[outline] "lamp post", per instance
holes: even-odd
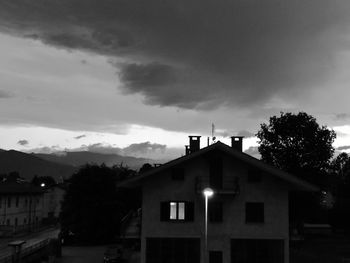
[[[208,242],[207,237],[208,218],[208,198],[212,197],[214,193],[214,191],[210,188],[205,188],[203,191],[203,193],[205,197],[205,246],[204,261],[207,262]]]

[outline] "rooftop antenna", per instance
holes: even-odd
[[[212,143],[215,143],[216,137],[214,136],[215,132],[215,126],[213,122],[212,124]]]

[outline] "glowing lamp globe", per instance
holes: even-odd
[[[214,192],[211,188],[205,188],[203,191],[203,193],[205,197],[209,197],[213,196]]]

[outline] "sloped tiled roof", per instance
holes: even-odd
[[[151,176],[159,173],[184,162],[187,162],[204,154],[216,150],[220,150],[236,159],[240,160],[245,163],[260,170],[277,177],[297,187],[297,189],[305,191],[319,191],[320,189],[316,186],[310,183],[295,176],[278,169],[259,160],[247,154],[237,150],[227,145],[220,142],[211,145],[191,154],[175,159],[158,167],[144,173],[138,176],[124,180],[117,185],[119,187],[128,187],[138,185]]]
[[[6,182],[6,181],[0,183],[0,195],[3,194],[42,194],[43,192],[43,190],[39,187],[33,185],[27,182],[20,183],[18,182]]]

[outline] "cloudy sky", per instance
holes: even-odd
[[[350,150],[350,1],[346,0],[200,0],[15,0],[0,0],[0,133],[1,137],[0,148],[48,152],[73,149],[115,152],[133,155],[174,156],[181,154],[188,134],[211,135],[211,124],[215,123],[217,138],[228,143],[227,136],[238,134],[248,137],[244,145],[245,149],[256,146],[254,135],[262,123],[282,111],[304,111],[316,117],[319,123],[334,129],[338,136],[334,146],[344,151]]]

